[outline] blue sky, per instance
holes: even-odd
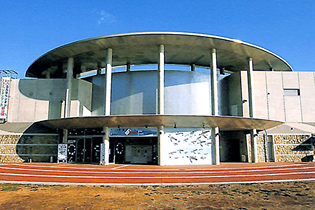
[[[33,61],[46,52],[61,45],[87,38],[120,33],[156,31],[189,32],[216,35],[240,40],[260,46],[277,54],[286,60],[296,70],[315,70],[315,0],[309,0],[211,0],[97,0],[4,0],[0,0],[0,69],[12,69],[18,71],[19,78],[23,78],[26,70]]]

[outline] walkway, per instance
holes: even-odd
[[[106,166],[92,165],[88,165],[45,163],[25,163],[21,164],[10,164],[0,165],[0,183],[21,183],[44,184],[87,185],[163,185],[196,184],[211,184],[234,183],[272,182],[293,181],[315,181],[315,163],[258,163],[254,164],[250,163],[223,163],[218,166],[209,165],[195,166],[154,166],[132,165],[110,165]]]

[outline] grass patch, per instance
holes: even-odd
[[[20,188],[19,189],[20,185],[18,184],[1,184],[0,187],[1,191],[18,191]]]

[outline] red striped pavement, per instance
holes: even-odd
[[[68,185],[72,184],[79,185],[141,185],[200,184],[244,183],[267,182],[300,181],[315,181],[315,163],[259,163],[255,164],[249,163],[223,163],[218,166],[211,165],[191,166],[155,166],[133,165],[107,165],[109,166],[93,165],[61,164],[29,163],[24,163],[20,164],[6,164],[0,165],[0,183],[20,183],[43,184],[64,184]]]

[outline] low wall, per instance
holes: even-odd
[[[275,161],[278,162],[294,162],[307,161],[308,157],[306,156],[313,156],[314,154],[312,147],[311,140],[310,141],[311,136],[309,135],[273,135],[274,146],[275,154]]]
[[[32,134],[30,135],[0,135],[0,163],[23,162],[29,162],[31,158],[32,162],[51,162],[51,156],[54,162],[56,161],[58,140],[58,136],[54,134]]]
[[[257,146],[258,162],[267,162],[266,158],[271,156],[267,153],[272,153],[273,157],[271,158],[276,162],[291,162],[312,161],[313,157],[314,154],[312,144],[311,135],[272,135],[268,136],[268,139],[265,139],[265,135],[259,134],[257,137]],[[273,146],[269,149],[266,141],[271,141]],[[271,149],[274,151],[267,151]]]

